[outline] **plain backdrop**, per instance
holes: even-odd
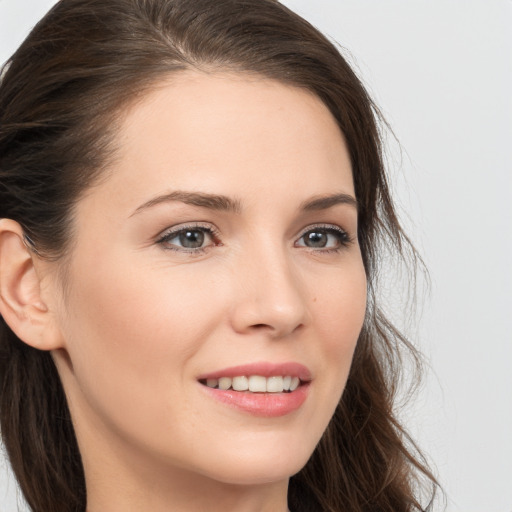
[[[402,152],[390,138],[390,163],[393,186],[405,225],[428,265],[432,283],[414,338],[425,354],[431,368],[416,400],[404,414],[411,431],[429,456],[446,491],[448,512],[512,512],[512,204],[512,1],[505,0],[285,0],[287,4],[340,44],[380,107],[401,144]],[[0,61],[5,61],[54,0],[0,0]],[[16,486],[6,463],[0,456],[0,512],[16,512]]]

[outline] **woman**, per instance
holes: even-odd
[[[374,106],[353,72],[331,43],[306,22],[273,0],[61,0],[42,20],[4,68],[0,90],[0,195],[1,431],[13,469],[30,506],[37,511],[191,510],[282,511],[406,511],[430,509],[431,496],[422,505],[419,485],[425,480],[432,494],[435,482],[392,412],[400,348],[415,352],[377,308],[374,286],[381,243],[391,243],[398,252],[408,248],[388,193]]]

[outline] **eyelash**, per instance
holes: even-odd
[[[165,250],[169,250],[184,253],[191,255],[200,255],[206,252],[213,247],[222,245],[219,238],[220,232],[209,225],[193,224],[183,226],[164,233],[156,240],[157,244],[162,246]],[[339,252],[346,248],[353,242],[353,238],[344,230],[337,226],[320,224],[316,225],[308,226],[300,235],[297,240],[303,239],[308,233],[317,232],[336,236],[338,240],[338,246],[331,248],[316,248],[303,245],[298,246],[307,249],[312,252],[331,253]],[[168,243],[172,240],[189,231],[206,233],[212,239],[213,243],[204,247],[190,248],[181,247]]]
[[[194,255],[199,255],[204,253],[213,246],[218,246],[222,245],[219,238],[220,233],[215,229],[213,227],[199,224],[193,224],[189,225],[181,226],[179,228],[168,231],[161,235],[156,242],[157,244],[161,245],[164,249]],[[198,248],[189,248],[174,246],[168,242],[189,231],[196,231],[205,233],[212,239],[213,244]]]
[[[318,232],[337,236],[338,246],[331,248],[324,248],[316,249],[312,247],[300,246],[310,250],[312,252],[321,252],[324,254],[339,252],[348,247],[353,241],[353,239],[348,232],[338,226],[332,225],[319,224],[309,226],[302,232],[298,239],[299,240],[303,239],[308,233]]]

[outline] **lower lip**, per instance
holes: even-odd
[[[259,417],[278,417],[287,415],[300,408],[307,398],[309,387],[309,383],[304,383],[292,392],[282,393],[262,393],[242,392],[231,390],[222,390],[201,385],[208,394],[215,399],[227,405]]]

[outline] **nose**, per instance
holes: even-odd
[[[235,273],[235,289],[231,319],[232,325],[235,331],[242,334],[261,332],[272,338],[283,338],[297,331],[307,322],[307,310],[304,286],[297,271],[282,251],[274,250],[263,253],[254,254],[249,258],[242,258]]]

